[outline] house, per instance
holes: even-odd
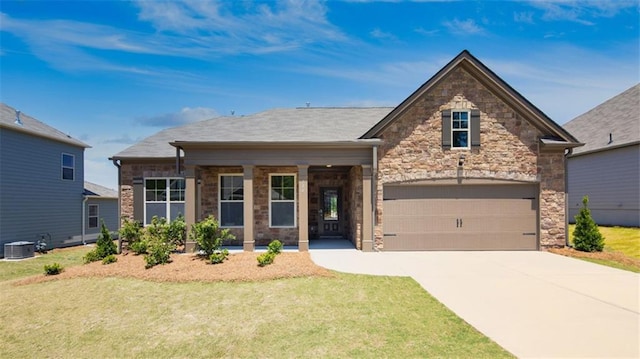
[[[640,121],[638,114],[640,107],[640,84],[638,84],[610,99],[565,124],[564,128],[576,136],[580,141],[585,143],[584,147],[576,148],[568,158],[567,166],[569,195],[569,220],[572,222],[582,206],[582,199],[585,195],[589,196],[589,207],[595,222],[601,225],[640,226]]]
[[[274,239],[297,245],[301,251],[307,250],[310,240],[321,238],[347,238],[360,250],[533,250],[565,244],[566,232],[564,168],[566,150],[581,145],[574,137],[554,122],[467,51],[463,51],[395,108],[311,108],[275,109],[240,117],[222,117],[163,130],[113,156],[112,160],[119,169],[119,186],[122,215],[147,223],[155,215],[173,218],[183,212],[188,225],[212,214],[236,235],[238,243],[249,251]],[[187,242],[187,250],[194,248],[194,243]]]
[[[4,256],[4,244],[14,242],[31,242],[44,241],[49,249],[82,243],[83,223],[93,223],[85,210],[84,181],[84,151],[88,145],[44,123],[5,104],[0,104],[0,256]],[[87,216],[83,222],[83,213]],[[113,227],[117,228],[117,220]]]
[[[101,223],[103,222],[110,231],[117,230],[119,226],[118,211],[118,192],[97,184],[85,181],[83,195],[85,199],[84,216],[85,219],[83,227],[86,231],[83,233],[85,242],[95,242],[101,232]]]

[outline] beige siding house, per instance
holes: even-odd
[[[575,149],[568,159],[569,219],[572,223],[582,205],[582,196],[589,195],[589,206],[594,219],[599,225],[640,226],[640,118],[638,114],[640,110],[640,83],[634,86],[565,124],[564,128],[576,136],[585,146]]]
[[[564,245],[566,240],[565,189],[565,152],[581,144],[502,80],[467,51],[463,51],[396,108],[312,108],[276,109],[241,117],[222,117],[164,130],[115,155],[112,159],[119,168],[119,189],[122,214],[147,224],[154,215],[172,218],[184,213],[188,225],[212,214],[236,235],[237,243],[249,251],[276,238],[307,251],[310,241],[323,238],[345,238],[360,250],[534,250],[544,247]]]

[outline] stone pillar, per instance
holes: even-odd
[[[244,201],[243,210],[243,224],[244,233],[243,250],[251,252],[255,250],[254,223],[254,216],[253,183],[253,178],[254,166],[246,165],[248,166],[243,166],[243,203]]]
[[[309,247],[309,239],[308,235],[309,231],[308,224],[309,211],[308,178],[308,165],[298,165],[298,209],[299,217],[298,224],[299,232],[298,241],[299,251],[308,251]]]
[[[372,167],[369,165],[362,165],[363,172],[362,179],[363,183],[362,188],[362,209],[363,213],[362,218],[362,250],[365,252],[369,252],[373,251],[373,245],[374,241],[373,234],[373,218],[372,211],[373,207],[372,190]]]
[[[192,225],[196,223],[196,210],[197,206],[196,191],[197,182],[196,177],[196,171],[195,166],[186,166],[185,171],[185,222],[187,229],[187,234],[190,232]],[[190,240],[188,234],[185,246],[185,252],[191,252],[195,251],[196,243]]]

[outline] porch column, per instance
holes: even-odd
[[[187,237],[185,245],[185,252],[194,252],[197,244],[188,238],[192,225],[196,223],[196,209],[197,205],[196,198],[196,171],[195,166],[186,166],[185,171],[185,222],[187,229]]]
[[[254,223],[254,213],[253,206],[254,208],[253,193],[253,174],[254,166],[247,165],[243,167],[243,199],[244,203],[243,208],[244,237],[243,244],[243,250],[251,252],[255,250]]]
[[[309,234],[308,225],[309,210],[308,201],[308,165],[298,165],[298,209],[299,217],[298,221],[299,233],[299,243],[298,241],[299,251],[308,251],[309,247],[309,243],[308,232]]]
[[[362,208],[363,212],[362,217],[362,251],[367,252],[373,251],[373,218],[372,211],[373,207],[372,196],[372,167],[369,165],[362,165],[363,173],[362,182]]]

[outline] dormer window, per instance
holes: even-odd
[[[442,147],[452,149],[470,149],[471,147],[480,146],[480,111],[475,109],[467,110],[446,110],[442,111]]]

